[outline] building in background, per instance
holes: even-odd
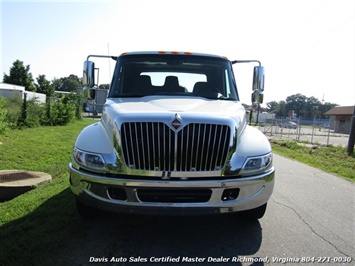
[[[333,129],[335,133],[349,134],[350,133],[351,121],[353,113],[355,106],[342,106],[338,107],[335,107],[323,114],[329,116],[330,116],[330,128]]]

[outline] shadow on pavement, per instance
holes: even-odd
[[[140,215],[106,214],[96,220],[85,220],[77,214],[73,195],[68,188],[45,202],[30,214],[24,217],[2,226],[5,232],[11,232],[13,236],[0,234],[2,239],[0,257],[6,265],[21,265],[24,261],[28,265],[136,265],[128,262],[146,258],[148,264],[161,265],[170,265],[169,258],[180,258],[180,263],[183,257],[196,258],[205,258],[204,263],[196,263],[196,265],[207,264],[209,257],[217,259],[228,258],[230,263],[233,257],[243,256],[252,257],[260,248],[262,241],[262,230],[259,221],[244,221],[239,219],[234,215],[194,216],[144,216]],[[23,247],[24,252],[17,257],[13,252],[14,244]],[[247,265],[265,265],[261,262]],[[51,226],[41,227],[41,222]],[[166,258],[167,262],[161,264],[162,258]],[[119,262],[119,258],[126,259],[126,262]],[[156,263],[149,263],[153,259],[157,259]],[[238,262],[234,262],[233,265],[243,265]],[[194,265],[194,263],[184,263],[184,265]],[[101,263],[93,263],[98,261],[101,257]],[[116,263],[109,262],[114,258]],[[208,263],[214,265],[220,263]]]

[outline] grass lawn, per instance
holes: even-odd
[[[304,144],[300,143],[300,144],[295,141],[286,140],[271,140],[273,152],[281,155],[285,157],[290,158],[309,165],[322,170],[336,175],[346,179],[352,182],[355,182],[355,155],[349,156],[347,154],[346,148],[340,147],[328,146],[328,147],[320,145],[321,146],[308,146]]]
[[[70,239],[71,235],[80,231],[81,218],[77,215],[74,200],[68,185],[68,164],[71,158],[71,153],[77,134],[86,126],[96,121],[90,119],[84,119],[72,123],[66,126],[33,128],[29,129],[8,131],[0,137],[0,170],[8,170],[13,169],[45,172],[53,176],[53,181],[49,183],[7,202],[0,203],[0,265],[37,265],[52,250],[65,244],[66,239]]]
[[[9,131],[0,136],[0,170],[8,170],[13,169],[45,172],[53,176],[53,181],[27,193],[7,202],[0,203],[0,265],[40,265],[49,254],[55,254],[56,250],[67,243],[74,236],[86,235],[89,225],[77,214],[74,198],[69,188],[67,166],[71,158],[72,148],[77,134],[86,126],[95,122],[91,119],[84,119],[61,127],[44,127],[29,129]],[[332,147],[325,147],[314,149],[308,148],[289,141],[285,142],[273,141],[273,148],[276,153],[292,158],[346,178],[355,182],[355,156],[350,157],[346,155],[345,149]]]

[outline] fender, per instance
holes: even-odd
[[[258,156],[266,154],[272,151],[271,146],[267,138],[261,131],[256,128],[250,126],[246,126],[245,130],[243,131],[238,140],[237,151],[236,149],[236,154],[241,157],[247,157]]]
[[[255,128],[247,125],[239,136],[237,142],[237,147],[233,154],[232,154],[230,159],[223,173],[225,175],[233,175],[237,176],[245,162],[248,157],[254,157],[261,156],[267,154],[271,152],[271,147],[266,136],[262,132]]]
[[[75,146],[79,149],[89,152],[104,154],[111,154],[114,152],[112,139],[109,138],[103,125],[100,121],[84,128],[80,133],[76,139]]]

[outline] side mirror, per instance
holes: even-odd
[[[87,86],[83,88],[83,98],[84,102],[87,102],[89,100],[94,100],[95,98],[95,96],[96,92],[94,88],[91,88]]]
[[[261,91],[256,91],[252,93],[252,103],[256,103],[260,104],[263,103],[264,93]]]
[[[253,91],[264,91],[264,81],[265,83],[264,67],[262,66],[256,66],[254,67],[253,80]]]
[[[95,66],[94,62],[90,61],[86,61],[84,62],[83,71],[83,86],[93,88],[95,85]]]
[[[95,99],[95,88],[94,90],[95,84],[95,63],[91,61],[86,61],[84,62],[83,71],[83,77],[82,82],[84,87],[83,88],[83,98],[84,102]]]

